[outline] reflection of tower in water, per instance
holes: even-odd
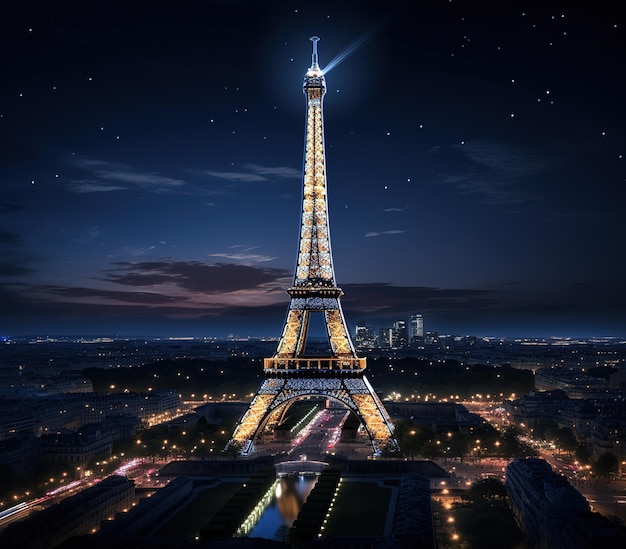
[[[276,494],[277,507],[282,518],[285,523],[291,525],[295,520],[301,508],[312,489],[315,484],[316,479],[312,477],[282,477],[277,487]]]

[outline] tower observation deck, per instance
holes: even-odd
[[[297,262],[293,285],[287,290],[290,300],[284,327],[274,356],[264,359],[264,380],[247,411],[238,422],[231,441],[240,444],[244,452],[251,451],[254,438],[267,426],[277,422],[283,410],[296,400],[312,396],[326,397],[340,401],[355,413],[367,430],[375,452],[399,449],[393,434],[393,425],[387,412],[365,376],[366,359],[357,356],[346,325],[340,302],[343,291],[336,285],[331,249],[328,216],[326,165],[324,137],[323,101],[326,90],[324,74],[318,63],[317,43],[320,38],[312,37],[313,49],[311,65],[305,73],[303,87],[306,98],[306,129],[304,155],[302,205]],[[327,356],[308,356],[304,353],[312,314],[323,314],[330,351]]]

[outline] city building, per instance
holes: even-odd
[[[174,479],[149,498],[141,498],[136,506],[132,507],[126,512],[119,512],[113,517],[109,517],[101,523],[100,529],[93,538],[87,538],[82,546],[98,546],[98,541],[105,545],[115,541],[133,541],[124,545],[130,547],[137,543],[132,539],[138,536],[149,527],[157,523],[159,519],[165,516],[169,513],[173,514],[180,503],[191,495],[195,482],[189,477],[179,477]],[[147,543],[155,546],[156,542],[152,540]]]
[[[130,509],[135,502],[135,489],[133,481],[121,476],[111,476],[94,485],[48,508],[34,514],[21,521],[10,524],[0,535],[0,546],[6,549],[39,549],[56,547],[70,538],[96,532],[100,527],[101,520],[111,519],[119,512]]]
[[[46,395],[55,395],[67,393],[85,393],[93,391],[92,382],[78,373],[66,372],[55,375],[46,375],[35,373],[24,373],[20,372],[15,374],[3,377],[0,383],[0,395],[15,397],[38,397]]]
[[[620,464],[626,460],[626,417],[622,416],[602,416],[594,418],[592,425],[591,431],[587,440],[587,446],[589,450],[590,456],[593,460],[597,460],[603,454],[608,452],[614,455]]]
[[[412,343],[414,342],[423,340],[424,336],[424,332],[423,317],[421,314],[415,314],[410,316],[410,340]]]
[[[518,524],[533,545],[540,549],[584,549],[595,547],[621,546],[626,539],[621,531],[601,515],[592,512],[586,499],[570,485],[566,478],[555,473],[545,460],[536,458],[514,459],[506,468],[506,486],[513,513]]]
[[[514,400],[505,400],[503,405],[513,423],[531,434],[535,429],[547,426],[569,429],[580,443],[585,445],[592,460],[597,460],[603,453],[611,452],[620,463],[626,459],[626,403],[621,399],[606,400],[571,398],[561,389],[547,391],[535,391]]]
[[[39,455],[42,462],[46,463],[68,465],[72,467],[85,467],[94,459],[106,459],[111,456],[114,437],[112,431],[104,431],[97,429],[86,429],[76,432],[63,432],[44,434],[39,439]]]
[[[379,334],[379,347],[387,349],[392,349],[394,346],[394,330],[390,326],[385,328],[381,328]]]
[[[375,328],[368,326],[361,325],[357,325],[355,332],[355,345],[357,349],[362,351],[365,350],[377,348],[379,345],[379,340],[377,336]]]
[[[535,391],[513,400],[505,400],[503,404],[513,423],[522,428],[529,430],[543,424],[551,422],[556,424],[563,410],[568,407],[569,401],[568,396],[561,389],[550,391]]]
[[[6,440],[17,437],[30,435],[34,437],[35,431],[35,424],[33,414],[26,410],[12,403],[6,403],[0,407],[0,441]]]
[[[422,315],[412,315],[408,326],[406,321],[401,319],[394,321],[391,327],[384,327],[378,330],[378,334],[375,327],[361,325],[357,325],[355,332],[355,345],[358,350],[364,351],[368,351],[376,349],[399,350],[404,350],[408,349],[413,345],[424,343],[423,319]]]
[[[414,423],[424,425],[434,433],[447,432],[459,432],[467,434],[484,423],[483,419],[477,414],[470,413],[466,407],[460,404],[451,402],[387,402],[386,407],[394,418],[410,420]]]
[[[392,342],[392,348],[401,349],[406,348],[409,340],[407,326],[405,320],[398,320],[393,323]]]
[[[571,398],[582,398],[605,399],[610,400],[620,396],[621,390],[617,387],[612,387],[607,379],[600,377],[596,377],[585,374],[582,370],[558,367],[540,368],[535,371],[535,386],[538,391],[547,391],[555,389],[561,389]]]
[[[38,453],[37,440],[34,436],[22,436],[0,441],[0,464],[16,474],[26,476],[32,474],[36,469]]]

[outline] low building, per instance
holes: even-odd
[[[184,500],[190,496],[194,487],[194,481],[186,477],[180,477],[173,480],[166,486],[158,490],[151,498],[141,498],[138,504],[126,513],[119,513],[112,519],[107,519],[101,523],[101,528],[94,537],[101,541],[128,540],[140,535],[150,527],[155,525],[163,517],[173,513],[178,505]]]
[[[35,433],[35,424],[33,415],[29,411],[21,410],[15,405],[7,404],[0,406],[0,441],[22,436],[33,436]]]
[[[70,393],[84,393],[93,391],[93,386],[91,380],[84,378],[80,373],[64,372],[66,373],[55,375],[49,375],[25,373],[16,374],[3,378],[0,383],[0,395],[4,395],[14,397],[16,396],[30,398],[51,395]]]
[[[594,419],[590,435],[587,440],[587,446],[593,460],[597,460],[601,455],[607,452],[613,453],[619,462],[626,460],[626,418],[620,417],[602,416]]]
[[[43,435],[39,440],[39,455],[42,462],[46,463],[68,465],[75,467],[84,467],[96,458],[108,459],[112,453],[113,435],[111,431],[102,431],[98,429],[87,429],[83,431],[71,432],[60,432]]]
[[[567,406],[569,400],[567,394],[562,390],[558,389],[549,391],[533,392],[514,400],[504,400],[504,406],[512,420],[516,425],[530,429],[540,424],[548,422],[557,422],[563,409]]]
[[[8,468],[16,474],[27,476],[33,473],[36,469],[38,453],[37,442],[33,436],[27,437],[18,437],[0,441],[0,464]]]
[[[0,546],[6,549],[39,549],[56,547],[70,538],[95,532],[99,529],[101,521],[113,518],[119,512],[130,509],[135,501],[135,488],[133,482],[121,476],[110,476],[95,485],[48,508],[33,514],[23,520],[9,525],[0,535]]]
[[[572,369],[560,367],[538,368],[535,373],[535,388],[540,391],[549,391],[557,389],[561,389],[571,398],[590,398],[598,400],[606,399],[611,400],[620,396],[620,389],[612,387],[607,379],[587,375],[581,369]]]
[[[385,402],[386,409],[394,418],[409,419],[414,422],[428,427],[433,432],[457,432],[468,433],[485,422],[480,416],[469,412],[466,407],[458,403],[446,402],[418,403],[412,402]]]

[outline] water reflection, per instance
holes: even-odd
[[[288,530],[297,517],[299,511],[315,484],[317,477],[313,476],[282,477],[277,485],[274,498],[250,533],[248,537],[266,538],[285,542]]]

